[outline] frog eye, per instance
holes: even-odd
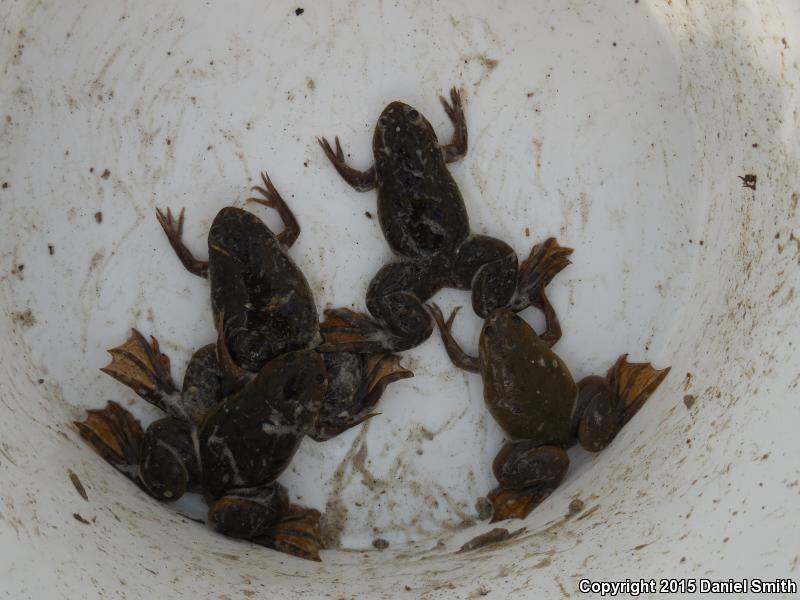
[[[408,112],[408,116],[410,120],[414,121],[418,119],[420,115],[418,111],[414,109],[412,109]]]

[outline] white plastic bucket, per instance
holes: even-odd
[[[0,157],[0,588],[7,598],[361,598],[575,597],[581,582],[648,578],[797,578],[800,564],[798,389],[800,383],[798,161],[800,6],[794,1],[690,2],[684,0],[399,3],[358,1],[325,3],[43,2],[5,2],[1,12]],[[576,451],[566,482],[525,521],[503,523],[516,538],[471,552],[455,553],[464,543],[492,526],[477,520],[474,502],[494,485],[489,466],[503,436],[483,406],[481,381],[452,368],[436,336],[403,358],[417,377],[391,385],[371,423],[323,444],[306,441],[283,481],[301,503],[326,511],[331,548],[319,565],[220,536],[179,515],[192,507],[159,504],[136,489],[80,440],[70,422],[113,398],[148,420],[157,413],[98,369],[133,326],[160,339],[179,382],[191,351],[213,339],[207,283],[183,271],[154,219],[154,207],[187,208],[186,242],[201,255],[213,214],[228,203],[241,206],[260,169],[267,169],[297,214],[303,232],[291,253],[311,281],[319,304],[363,308],[367,281],[390,256],[375,219],[375,193],[358,194],[339,180],[313,139],[339,134],[355,166],[369,165],[372,128],[383,105],[398,98],[416,106],[446,139],[451,128],[436,98],[454,84],[464,88],[471,150],[452,171],[465,197],[474,229],[511,242],[521,256],[549,234],[575,249],[574,262],[549,287],[566,333],[557,348],[577,377],[602,372],[622,353],[673,369],[667,380],[608,449],[595,456]],[[474,351],[480,322],[462,310],[455,334]],[[464,292],[445,291],[435,298],[445,309],[470,301]],[[89,500],[76,493],[69,471],[81,480]],[[756,175],[756,190],[743,187],[740,176]],[[570,516],[568,504],[579,497],[586,507]],[[250,206],[272,226],[275,214]],[[376,537],[391,543],[384,551],[372,549]],[[540,316],[524,313],[539,328]]]

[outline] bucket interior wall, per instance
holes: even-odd
[[[798,503],[800,345],[798,275],[800,256],[798,141],[800,6],[790,1],[596,1],[385,3],[205,3],[114,2],[78,4],[19,0],[0,7],[0,108],[0,591],[8,598],[281,597],[568,597],[577,594],[579,579],[797,577],[800,566]],[[122,477],[82,442],[71,422],[112,399],[148,423],[158,412],[98,370],[133,327],[158,337],[179,382],[191,351],[215,339],[207,283],[183,271],[154,219],[155,207],[186,208],[186,243],[202,256],[209,224],[223,205],[245,206],[247,191],[264,168],[290,203],[303,229],[291,255],[310,280],[320,311],[329,305],[362,308],[369,278],[391,258],[377,221],[375,193],[356,193],[335,174],[314,139],[339,135],[353,165],[370,164],[372,130],[382,107],[394,99],[412,104],[428,117],[442,141],[452,129],[436,97],[455,85],[464,90],[471,149],[451,170],[465,198],[474,231],[502,238],[522,256],[551,234],[575,250],[572,263],[548,288],[565,331],[557,349],[577,378],[605,371],[620,354],[672,368],[669,377],[608,449],[596,455],[574,450],[565,483],[525,520],[506,522],[511,540],[460,554],[462,544],[494,527],[477,518],[475,502],[495,485],[489,466],[504,437],[485,409],[480,378],[453,369],[437,336],[402,357],[416,377],[391,385],[370,422],[321,445],[306,439],[282,481],[296,500],[326,513],[323,563],[312,563],[217,535],[189,517],[204,516],[199,503],[158,504]],[[463,309],[454,332],[469,351],[476,351],[480,320]],[[467,292],[446,290],[434,298],[446,311],[470,303]],[[246,207],[279,230],[276,215],[251,204]],[[80,478],[89,500],[78,495],[69,473]],[[529,309],[523,316],[540,329],[542,318]],[[574,498],[585,506],[578,514],[568,510]],[[390,543],[385,551],[372,548],[378,537]]]

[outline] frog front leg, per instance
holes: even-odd
[[[442,96],[439,97],[441,103],[454,127],[454,132],[450,143],[441,147],[446,162],[449,163],[457,161],[464,157],[468,148],[468,135],[461,94],[457,88],[453,87],[450,91],[451,104]]]
[[[248,540],[254,543],[282,552],[310,560],[320,561],[319,553],[323,548],[320,525],[320,515],[318,511],[290,504],[285,487],[276,482],[257,487],[232,490],[211,505],[208,512],[209,522],[216,531],[229,536]]]
[[[413,377],[413,373],[400,365],[400,357],[392,354],[360,354],[345,352],[323,353],[327,369],[328,389],[314,427],[308,435],[317,442],[326,441],[376,415],[372,412],[388,385],[402,379]]]
[[[181,209],[177,221],[173,216],[169,207],[165,213],[156,208],[156,215],[159,223],[167,236],[169,243],[173,248],[184,267],[191,273],[204,278],[208,278],[208,261],[203,261],[196,258],[183,242],[182,238],[185,212],[184,208]]]
[[[277,235],[278,240],[289,249],[294,244],[298,237],[300,232],[300,227],[293,213],[272,183],[266,171],[262,171],[261,175],[263,186],[253,186],[251,189],[260,193],[264,197],[260,198],[251,197],[246,199],[249,202],[255,202],[271,208],[277,211],[284,225],[284,230]]]
[[[398,261],[384,266],[371,281],[367,293],[367,308],[374,318],[348,309],[329,309],[325,311],[326,319],[321,325],[321,332],[325,342],[319,349],[324,352],[339,351],[369,353],[403,351],[419,345],[429,337],[433,328],[424,304],[441,286],[430,263],[425,261]]]
[[[427,306],[439,329],[441,338],[451,362],[457,367],[472,373],[480,373],[480,362],[479,357],[468,355],[460,346],[453,336],[451,331],[453,322],[457,314],[461,307],[456,307],[451,313],[446,322],[439,307],[434,303],[427,304]]]
[[[332,149],[327,139],[323,137],[317,139],[320,146],[329,160],[343,179],[358,191],[363,192],[374,189],[377,185],[377,177],[374,165],[364,171],[357,170],[349,166],[346,161],[338,136],[335,137],[336,152]]]
[[[506,442],[493,462],[493,472],[500,485],[491,492],[488,497],[493,506],[492,522],[515,518],[523,519],[537,506],[554,491],[563,479],[569,467],[569,459],[565,450],[557,446],[544,445],[524,440]]]
[[[576,420],[574,427],[577,439],[587,451],[598,452],[607,447],[626,423],[634,416],[664,379],[670,371],[670,367],[660,370],[654,369],[650,363],[629,363],[626,359],[627,355],[622,355],[610,369],[605,378],[594,376],[586,377],[578,383],[579,394],[575,412]]]

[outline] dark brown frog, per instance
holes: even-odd
[[[440,97],[443,106],[456,130],[450,143],[441,146],[431,125],[419,111],[401,102],[392,102],[380,114],[373,138],[374,165],[364,172],[348,166],[338,137],[335,151],[324,137],[318,140],[329,159],[342,177],[360,192],[377,188],[379,223],[389,246],[400,259],[386,265],[375,275],[367,291],[366,306],[374,319],[347,309],[328,310],[322,332],[328,349],[364,352],[405,350],[418,345],[430,336],[433,326],[424,305],[438,290],[446,287],[471,290],[473,310],[483,318],[496,308],[509,306],[517,310],[538,302],[541,290],[525,288],[524,282],[533,278],[523,270],[518,276],[518,262],[514,250],[506,243],[491,237],[471,233],[467,212],[460,192],[446,165],[465,156],[468,143],[467,129],[460,92],[453,88],[450,94],[450,103]],[[552,250],[565,261],[569,251],[556,247]]]
[[[318,512],[289,506],[286,492],[275,480],[288,464],[305,434],[321,442],[367,419],[387,385],[412,373],[400,367],[398,357],[384,353],[320,355],[313,349],[319,338],[316,306],[305,277],[285,251],[297,238],[300,226],[264,172],[261,199],[252,199],[277,209],[287,229],[275,236],[255,215],[230,206],[219,211],[209,233],[209,261],[198,261],[182,243],[183,211],[176,221],[169,210],[157,216],[183,264],[193,273],[210,279],[212,303],[218,328],[218,343],[200,349],[189,362],[182,392],[177,393],[169,372],[169,360],[160,351],[154,338],[151,345],[136,331],[126,344],[110,351],[115,360],[103,370],[170,415],[150,426],[145,433],[128,412],[111,402],[106,409],[90,411],[89,419],[77,426],[102,456],[160,500],[177,500],[187,489],[200,490],[211,505],[209,520],[223,533],[243,537],[307,557],[318,558],[319,540]]]
[[[316,305],[306,277],[286,252],[299,237],[300,227],[291,210],[264,171],[262,175],[263,186],[253,187],[263,197],[247,199],[277,210],[286,228],[276,235],[255,215],[239,208],[225,207],[217,214],[208,234],[209,261],[197,260],[182,241],[184,210],[176,220],[170,211],[157,213],[158,219],[178,257],[190,273],[209,278],[215,322],[224,319],[225,343],[234,364],[226,371],[233,374],[239,366],[242,370],[234,380],[233,387],[259,371],[268,361],[283,353],[316,346],[320,339]],[[368,356],[360,355],[341,356],[323,354],[331,382],[319,416],[308,436],[318,441],[324,441],[372,416],[372,410],[388,384],[413,374],[399,366],[399,358],[381,351]]]
[[[75,422],[80,432],[102,457],[159,501],[175,501],[188,492],[201,492],[209,507],[208,520],[219,532],[317,561],[321,547],[318,511],[290,505],[286,489],[275,481],[290,462],[302,440],[314,427],[327,387],[325,366],[320,354],[310,349],[290,351],[271,360],[235,393],[223,395],[224,366],[217,357],[226,353],[210,344],[195,352],[187,368],[182,389],[179,393],[171,378],[168,357],[160,352],[156,338],[149,342],[136,329],[126,343],[110,351],[114,360],[104,371],[134,389],[138,394],[168,414],[143,431],[137,420],[120,405],[110,401],[105,409],[90,411],[85,422]],[[220,333],[218,345],[225,344]]]

